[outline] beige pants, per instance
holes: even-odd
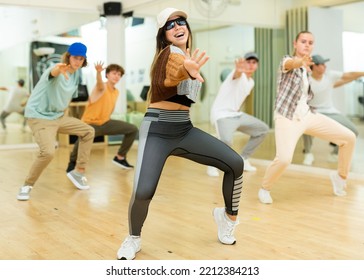
[[[94,137],[94,130],[95,129],[76,118],[65,116],[55,120],[33,119],[28,119],[28,124],[32,131],[35,140],[39,147],[39,153],[36,159],[33,163],[24,184],[33,186],[43,171],[48,165],[54,157],[56,139],[57,133],[75,135],[79,136],[79,145],[77,161],[77,167],[81,168],[85,168],[90,156],[90,153]]]
[[[275,129],[276,155],[273,161],[268,167],[265,173],[262,184],[263,189],[270,190],[275,182],[278,180],[288,166],[292,161],[293,154],[297,143],[302,134],[306,134],[323,139],[336,144],[339,148],[338,159],[338,172],[342,177],[346,178],[350,170],[351,162],[354,150],[356,139],[355,134],[350,130],[339,123],[319,113],[313,113],[309,112],[303,119],[299,120],[296,119],[290,120],[278,114],[275,119]]]

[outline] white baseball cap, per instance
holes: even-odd
[[[158,28],[159,28],[163,27],[171,16],[179,16],[183,17],[187,19],[187,14],[183,11],[173,8],[166,8],[158,14],[157,19]]]

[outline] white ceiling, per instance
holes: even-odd
[[[86,23],[98,20],[103,11],[103,4],[110,1],[94,0],[64,0],[60,1],[38,0],[0,0],[0,33],[5,40],[0,40],[0,50],[7,48],[22,42],[29,42],[41,37],[62,33],[78,27]],[[212,5],[222,0],[122,0],[122,5],[123,13],[133,11],[135,16],[143,17],[148,16],[154,16],[163,8],[168,6],[177,7],[188,12],[190,20],[203,25],[213,26],[233,24],[243,24],[264,27],[278,27],[283,25],[285,10],[295,7],[308,6],[328,6],[358,2],[356,5],[362,5],[358,10],[357,6],[353,11],[361,11],[361,14],[354,19],[363,18],[364,8],[364,1],[340,0],[224,0],[230,3],[225,10],[214,16],[207,16],[200,8],[208,3]],[[348,18],[348,20],[353,20],[353,18]],[[364,24],[357,24],[363,26]]]

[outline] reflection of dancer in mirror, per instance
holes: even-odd
[[[322,114],[316,112],[306,103],[312,98],[313,94],[309,82],[308,73],[312,64],[311,54],[314,43],[314,37],[309,31],[302,31],[297,36],[293,43],[294,49],[294,53],[293,57],[288,55],[284,56],[280,64],[279,68],[274,117],[275,129],[276,155],[272,163],[268,166],[263,179],[262,186],[258,194],[259,199],[262,203],[269,204],[273,202],[270,193],[274,183],[278,180],[291,162],[297,142],[304,133],[332,142],[339,146],[339,153],[338,170],[330,173],[331,180],[334,194],[338,196],[342,196],[346,195],[346,180],[349,172],[355,144],[356,140],[355,134],[344,126]]]
[[[319,55],[314,55],[312,59],[314,63],[311,67],[312,70],[310,82],[314,97],[309,101],[309,105],[313,106],[319,113],[323,114],[345,126],[358,136],[358,131],[354,123],[353,123],[336,109],[333,102],[333,97],[334,89],[350,82],[364,76],[364,72],[348,72],[344,73],[337,71],[326,71],[326,63],[330,59],[325,59]],[[311,166],[314,161],[314,156],[311,150],[313,141],[311,136],[305,134],[303,135],[304,145],[304,159],[303,164]],[[329,154],[328,161],[331,162],[338,162],[338,154],[339,148],[335,143],[330,143],[333,147],[333,151]]]
[[[241,111],[241,107],[251,92],[254,86],[254,81],[252,77],[258,67],[259,59],[256,53],[249,52],[242,58],[235,60],[235,70],[232,71],[223,82],[220,88],[216,98],[211,108],[211,121],[215,126],[218,138],[229,146],[232,146],[234,132],[238,131],[249,135],[250,137],[241,154],[244,161],[244,171],[256,171],[256,167],[252,166],[248,159],[262,142],[270,128],[265,123],[251,115]],[[218,176],[219,174],[216,168],[209,166],[207,172],[209,176]]]
[[[127,154],[131,147],[138,131],[138,129],[135,125],[119,120],[110,119],[115,107],[119,93],[118,89],[115,86],[124,74],[124,69],[119,65],[115,64],[111,64],[107,66],[105,74],[108,82],[104,82],[100,73],[104,70],[103,63],[99,62],[95,64],[96,74],[96,84],[89,98],[87,106],[82,117],[82,121],[83,121],[91,126],[95,129],[95,137],[107,135],[125,135],[118,151],[113,160],[114,164],[124,169],[131,169],[134,167],[129,164],[126,158]],[[67,168],[67,172],[73,170],[76,165],[79,143],[77,139],[70,157],[70,161]]]
[[[5,106],[2,111],[0,117],[1,123],[4,130],[6,129],[6,124],[5,120],[10,114],[15,112],[24,115],[24,110],[27,99],[29,95],[29,92],[24,87],[24,83],[25,83],[23,79],[19,79],[17,82],[17,86],[16,87],[12,89],[5,87],[0,87],[0,90],[9,91],[9,96]],[[23,125],[23,129],[24,129],[26,124],[26,120],[24,119]]]
[[[200,74],[200,69],[209,58],[197,49],[190,55],[189,49],[192,44],[192,34],[186,18],[186,13],[172,8],[166,8],[157,16],[157,20],[159,29],[156,37],[157,45],[154,60],[151,69],[151,86],[149,94],[150,103],[140,128],[140,134],[134,182],[134,188],[129,207],[129,233],[117,253],[117,259],[133,259],[141,249],[141,230],[148,213],[149,205],[155,193],[160,176],[167,158],[172,155],[188,159],[206,165],[215,165],[225,172],[223,183],[223,192],[225,207],[215,208],[213,214],[218,227],[218,237],[221,243],[230,245],[235,243],[234,230],[238,222],[237,217],[242,186],[243,159],[230,147],[211,135],[193,126],[190,120],[189,109],[196,100],[203,79]]]
[[[30,197],[30,192],[38,178],[54,157],[56,137],[58,133],[77,135],[80,139],[77,164],[76,169],[68,173],[67,176],[78,189],[84,190],[89,188],[87,181],[84,175],[86,166],[88,162],[91,149],[94,137],[94,129],[77,118],[69,117],[64,114],[67,109],[72,98],[77,96],[77,90],[79,82],[79,69],[87,65],[86,53],[87,47],[81,43],[75,43],[69,46],[68,50],[63,57],[63,62],[51,67],[44,72],[39,81],[33,90],[30,96],[25,109],[25,115],[28,120],[28,124],[32,131],[35,140],[39,147],[39,152],[29,171],[24,184],[20,189],[17,198],[19,200],[28,200]]]
[[[35,71],[37,75],[37,77],[36,82],[37,82],[46,69],[47,69],[57,63],[61,62],[60,60],[56,62],[54,62],[48,58],[55,53],[55,48],[51,47],[38,47],[40,48],[33,49],[33,53],[38,57],[38,60],[35,67]],[[58,57],[61,58],[61,57],[62,56]]]

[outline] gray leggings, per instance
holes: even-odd
[[[244,159],[248,159],[254,152],[257,148],[263,141],[267,134],[269,130],[269,128],[267,124],[251,115],[241,112],[241,116],[221,118],[217,120],[215,125],[218,136],[219,139],[228,145],[232,146],[234,132],[239,131],[246,134],[250,136],[248,141],[241,153],[241,155]]]
[[[193,126],[189,119],[189,111],[172,111],[149,108],[146,113],[140,128],[139,134],[140,136],[139,141],[137,163],[135,170],[134,187],[129,207],[129,235],[140,236],[142,227],[147,216],[149,205],[156,191],[157,185],[164,165],[168,157],[171,155],[182,157],[206,165],[214,166],[225,172],[222,189],[227,213],[233,215],[237,215],[242,188],[243,159],[230,147],[211,135]]]

